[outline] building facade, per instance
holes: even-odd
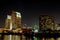
[[[52,16],[45,15],[41,15],[39,18],[39,30],[44,29],[44,30],[49,29],[53,30],[54,28],[54,17]]]
[[[21,14],[19,12],[13,11],[12,10],[11,15],[7,15],[7,17],[5,23],[5,29],[16,30],[19,28],[21,28]],[[20,40],[20,36],[18,35],[4,35],[4,40]]]

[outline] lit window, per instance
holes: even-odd
[[[21,13],[17,12],[16,11],[16,16],[21,18]]]
[[[7,19],[11,19],[11,16],[9,15],[7,15]]]
[[[33,31],[36,32],[34,33],[38,32],[38,29],[37,29]]]

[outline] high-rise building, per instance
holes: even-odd
[[[5,21],[5,28],[7,29],[11,28],[10,27],[11,16],[9,15],[7,15],[7,17]]]
[[[18,12],[12,11],[11,18],[13,26],[13,29],[18,28],[22,27],[21,26],[21,14]]]
[[[39,18],[39,30],[42,30],[40,29],[44,30],[49,29],[53,30],[54,28],[54,17],[52,16],[45,15],[41,15]]]
[[[5,23],[5,28],[9,28],[10,30],[9,26],[10,28],[10,22],[12,22],[12,29],[15,29],[16,27],[16,29],[21,27],[21,14],[19,12],[13,11],[12,11],[11,15],[7,15],[7,17]]]
[[[12,11],[11,15],[7,15],[7,17],[5,23],[5,27],[6,29],[15,30],[19,28],[21,28],[21,13],[14,11]],[[20,36],[16,35],[5,35],[4,38],[4,40],[20,40]]]
[[[55,30],[60,30],[60,24],[55,24]]]

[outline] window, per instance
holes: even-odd
[[[21,18],[21,13],[17,12],[16,11],[16,16]]]

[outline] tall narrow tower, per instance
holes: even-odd
[[[7,17],[5,21],[5,27],[6,29],[10,29],[10,28],[11,16],[9,15],[7,15]]]
[[[12,30],[11,20],[11,16],[9,15],[7,15],[7,17],[5,21],[5,29],[9,29]],[[4,40],[11,40],[12,37],[9,35],[4,35]]]

